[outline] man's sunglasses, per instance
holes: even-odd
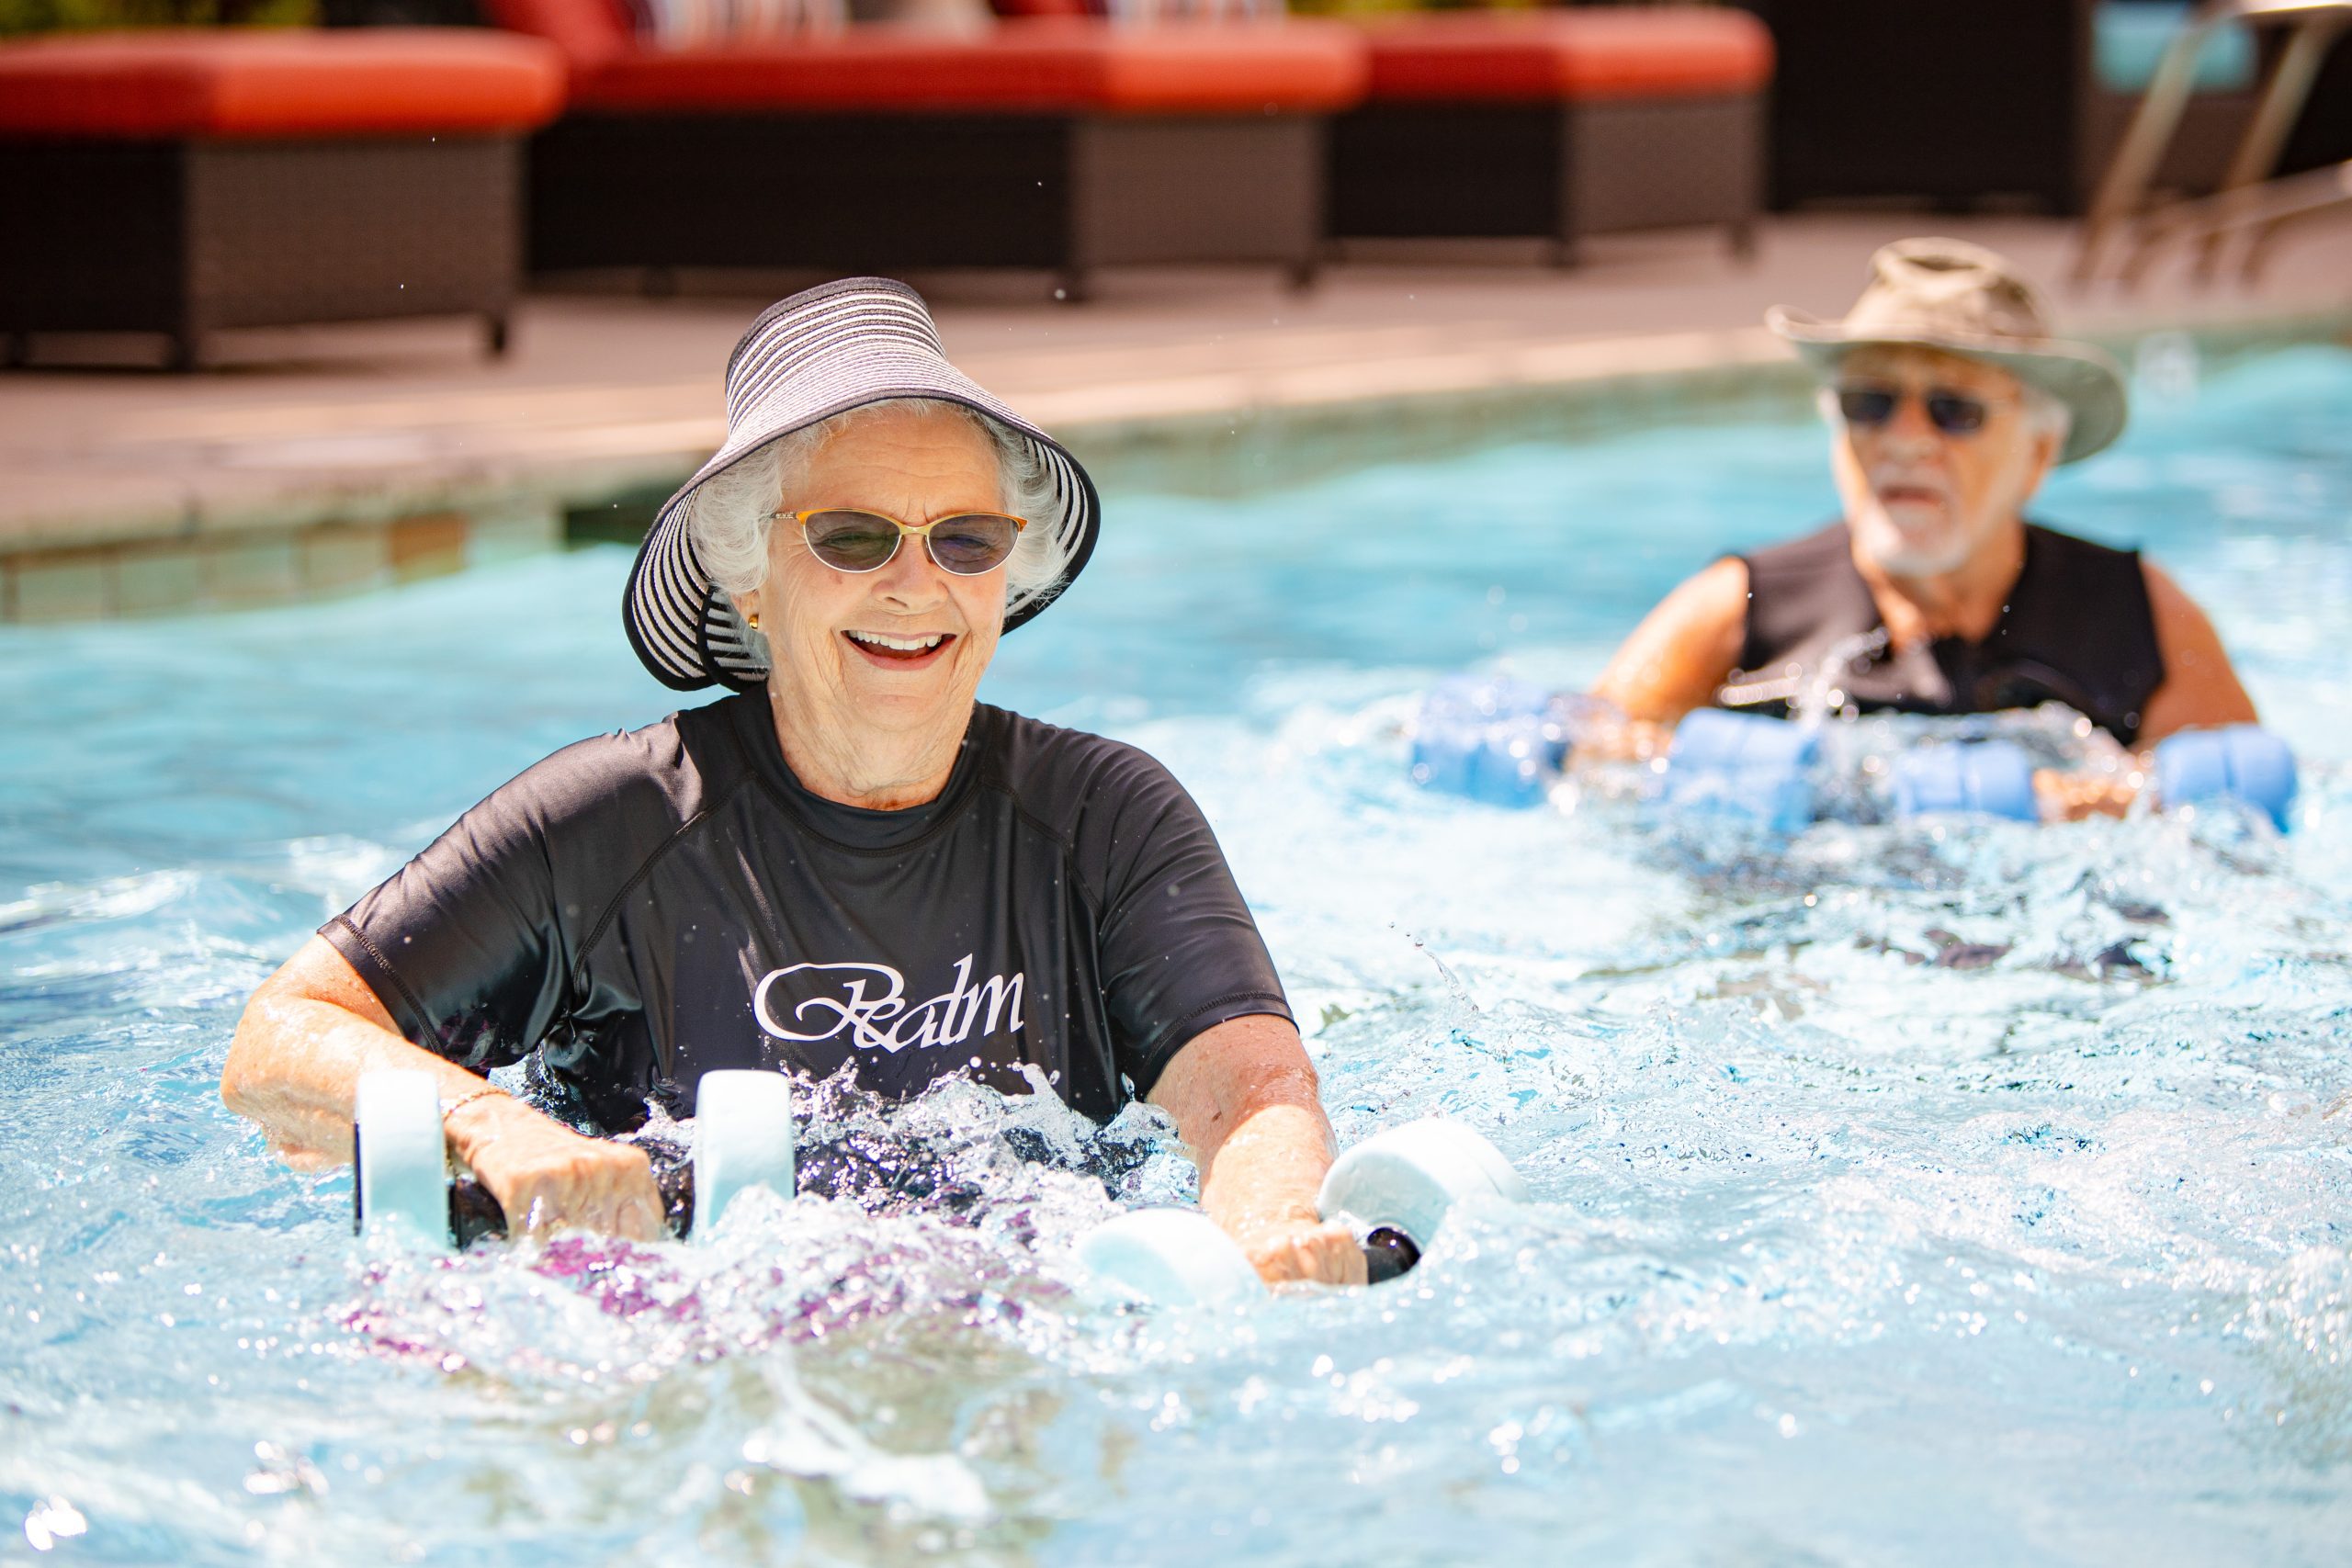
[[[965,513],[944,517],[924,525],[910,525],[881,513],[859,510],[829,508],[774,513],[771,518],[790,519],[800,526],[810,551],[825,565],[850,574],[876,571],[894,558],[902,539],[909,535],[922,536],[929,558],[943,570],[957,576],[978,576],[998,569],[1010,558],[1026,521],[998,513]]]
[[[1925,410],[1933,426],[1946,435],[1967,436],[1981,432],[1989,416],[1992,400],[1947,389],[1930,387],[1924,395]],[[1874,428],[1890,423],[1907,393],[1905,389],[1883,385],[1851,384],[1837,388],[1836,396],[1842,417],[1851,426]]]

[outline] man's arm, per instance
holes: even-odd
[[[1656,729],[1671,728],[1690,711],[1709,705],[1736,665],[1745,633],[1748,592],[1746,563],[1726,557],[1681,582],[1650,612],[1613,655],[1592,692],[1624,713],[1635,732],[1625,746],[1604,746],[1604,750],[1639,755],[1663,742]]]
[[[2142,561],[2165,672],[2163,682],[2150,698],[2141,719],[2140,744],[2148,747],[2185,728],[2258,723],[2256,709],[2242,685],[2214,627],[2200,607],[2152,561]]]
[[[272,1146],[299,1166],[346,1161],[352,1155],[350,1131],[357,1079],[372,1068],[398,1068],[432,1074],[446,1102],[487,1088],[485,1080],[406,1040],[376,994],[334,946],[315,935],[253,996],[239,1023],[222,1075],[221,1095],[230,1109],[260,1123]],[[571,1224],[641,1240],[659,1235],[662,1205],[645,1155],[634,1147],[582,1136],[504,1094],[493,1092],[451,1112],[447,1128],[452,1147],[497,1198],[517,1230]]]
[[[1317,1192],[1333,1157],[1330,1127],[1320,1104],[1317,1075],[1295,1026],[1278,1016],[1249,1015],[1217,1024],[1188,1042],[1162,1071],[1148,1099],[1170,1113],[1201,1169],[1201,1208],[1237,1241],[1267,1281],[1300,1280],[1363,1284],[1367,1271],[1359,1242],[1345,1224],[1322,1223],[1317,1211]]]

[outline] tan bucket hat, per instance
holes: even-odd
[[[1871,257],[1870,281],[1842,321],[1825,321],[1779,305],[1767,311],[1767,325],[1790,343],[1819,377],[1827,380],[1849,350],[1866,344],[1908,344],[1930,347],[1992,363],[2059,400],[2072,411],[2072,424],[2058,463],[2076,462],[2107,447],[2120,435],[2129,416],[2125,375],[2111,356],[2094,345],[2056,340],[2050,333],[2047,310],[2040,295],[2005,258],[1989,249],[1952,238],[1925,237],[1902,240],[1881,247]]]

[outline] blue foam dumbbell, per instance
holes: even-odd
[[[1814,727],[1761,716],[1705,707],[1688,714],[1677,727],[1668,758],[1662,798],[1678,808],[1747,818],[1783,832],[1796,832],[1812,819],[1815,808],[1811,772],[1820,754],[1819,732]]]
[[[2298,792],[2297,766],[2292,751],[2281,739],[2259,726],[2243,725],[2180,732],[2164,740],[2155,750],[2157,795],[2163,807],[2168,809],[2214,798],[2233,798],[2265,812],[2281,832],[2289,828],[2289,811]]]
[[[1415,729],[1410,776],[1420,785],[1500,807],[1533,806],[1544,797],[1550,776],[1562,767],[1569,739],[1549,693],[1530,683],[1501,677],[1460,677],[1442,681],[1426,697]]]
[[[1996,739],[1924,747],[1898,754],[1892,762],[1892,778],[1895,813],[1903,818],[1946,814],[1969,814],[2034,822],[2041,817],[2034,788],[2032,758],[2014,741]]]

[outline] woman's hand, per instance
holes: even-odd
[[[1364,1253],[1352,1230],[1343,1224],[1305,1220],[1270,1225],[1247,1236],[1238,1237],[1250,1261],[1268,1285],[1298,1282],[1362,1286],[1369,1281]]]
[[[1324,1223],[1317,1214],[1317,1192],[1331,1163],[1329,1125],[1320,1107],[1316,1075],[1295,1027],[1284,1018],[1247,1014],[1214,1026],[1190,1041],[1165,1067],[1149,1099],[1170,1112],[1201,1170],[1201,1208],[1238,1243],[1263,1280],[1271,1284],[1297,1280],[1339,1284],[1365,1284],[1368,1269],[1360,1245],[1347,1225]]]
[[[444,1102],[465,1100],[444,1118],[450,1145],[499,1201],[514,1233],[574,1226],[633,1239],[653,1239],[662,1233],[663,1205],[645,1155],[638,1149],[582,1136],[503,1093],[485,1093],[485,1080],[404,1039],[379,998],[336,949],[315,935],[255,993],[240,1022],[222,1076],[221,1095],[232,1110],[260,1122],[271,1143],[292,1159],[313,1165],[352,1157],[353,1105],[357,1083],[367,1071],[390,1068],[431,1076]]]
[[[534,1109],[502,1094],[486,1096],[457,1110],[447,1120],[452,1145],[503,1206],[511,1234],[541,1234],[568,1225],[632,1240],[653,1240],[662,1235],[663,1204],[646,1155],[639,1148],[579,1134]]]

